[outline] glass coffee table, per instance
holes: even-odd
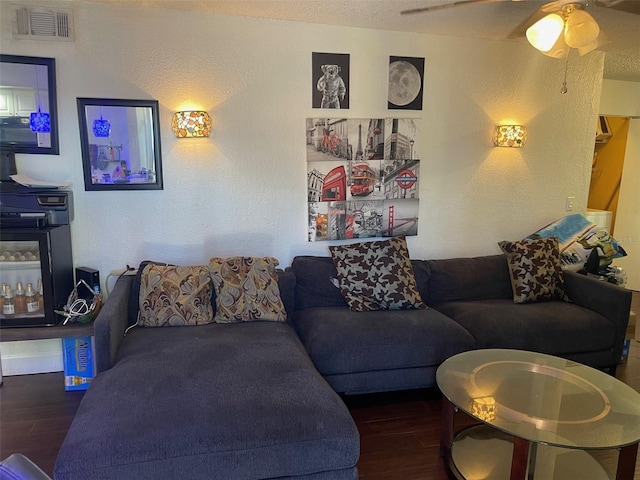
[[[441,449],[451,476],[457,479],[597,480],[604,479],[633,480],[640,435],[640,394],[615,378],[596,369],[558,357],[526,351],[499,349],[484,349],[462,353],[445,360],[437,370],[437,384],[444,395],[443,402]],[[588,450],[619,449],[617,471],[611,472],[588,452]],[[454,414],[458,409],[480,422],[455,433]]]

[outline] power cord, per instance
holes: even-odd
[[[118,274],[113,273],[113,272],[108,275],[105,281],[105,288],[107,296],[110,294],[109,283],[109,282],[111,278],[117,275],[116,281],[115,279],[114,285],[116,284],[119,279],[123,276],[136,271],[136,268],[132,267],[131,266],[127,264],[125,270],[121,272]]]

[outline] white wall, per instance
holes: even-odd
[[[571,55],[568,65],[568,94],[560,95],[565,63],[539,54],[523,40],[485,41],[222,16],[121,5],[83,4],[76,7],[76,43],[21,41],[10,39],[9,16],[3,12],[1,53],[56,57],[60,130],[60,156],[17,155],[18,170],[37,179],[73,182],[76,216],[72,224],[74,263],[99,269],[103,280],[110,271],[148,258],[185,264],[206,262],[212,256],[243,255],[271,255],[286,267],[297,254],[327,255],[327,242],[307,243],[305,118],[318,116],[322,111],[311,109],[311,52],[349,53],[351,57],[351,108],[338,113],[351,118],[401,116],[422,118],[424,151],[421,169],[419,235],[408,239],[413,258],[435,258],[496,253],[498,240],[518,239],[565,215],[565,197],[576,197],[576,211],[586,209],[593,143],[593,129],[598,111],[604,55],[598,51],[581,58]],[[159,99],[165,190],[159,191],[84,192],[76,106],[76,97]],[[426,57],[424,111],[401,114],[386,109],[387,71],[389,55]],[[212,115],[214,132],[209,139],[175,139],[170,128],[172,112],[187,107],[201,107]],[[495,124],[519,122],[528,127],[528,141],[523,149],[492,148],[491,137]]]
[[[627,256],[614,261],[613,265],[623,268],[627,275],[627,287],[633,290],[640,291],[640,219],[640,89],[640,83],[605,80],[602,87],[602,94],[600,104],[600,113],[606,115],[636,117],[630,120],[618,206],[617,210],[614,236],[626,251]]]

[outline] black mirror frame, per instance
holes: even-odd
[[[162,190],[163,186],[161,144],[160,139],[159,105],[157,100],[104,99],[94,98],[77,98],[77,104],[84,178],[85,190],[90,191],[133,190]],[[153,128],[153,135],[155,179],[155,183],[133,183],[99,184],[92,183],[92,176],[89,141],[86,113],[86,106],[132,107],[145,107],[151,109]]]
[[[0,148],[4,151],[11,151],[17,153],[59,155],[58,121],[57,106],[56,81],[55,58],[22,56],[0,54],[0,63],[10,63],[40,65],[47,67],[48,98],[51,127],[50,135],[51,147],[29,146],[22,146],[0,141]]]

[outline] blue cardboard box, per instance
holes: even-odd
[[[78,390],[86,390],[95,375],[95,363],[93,341],[93,337],[89,336],[81,336],[77,337],[62,338],[63,358],[65,381],[65,391]]]

